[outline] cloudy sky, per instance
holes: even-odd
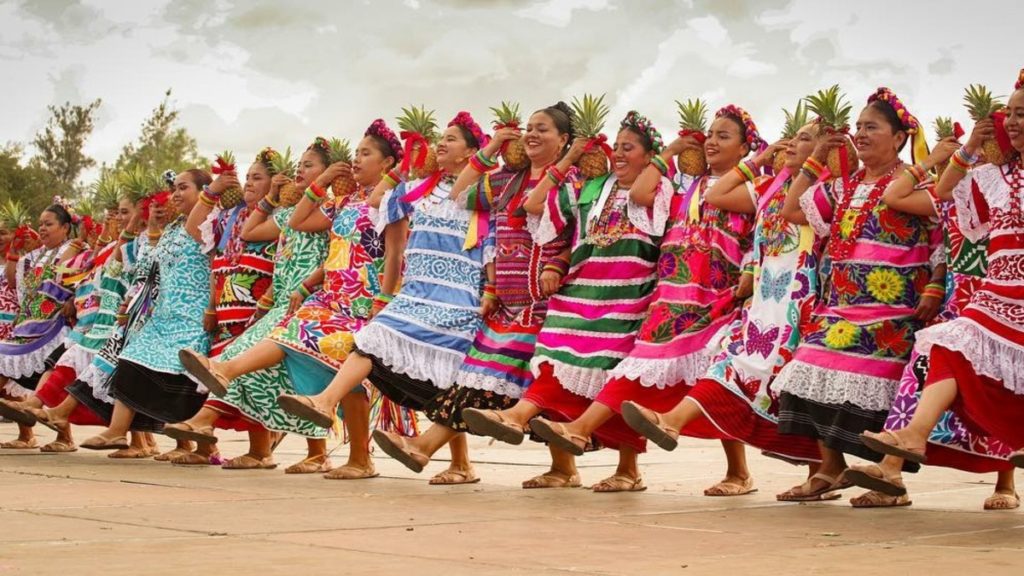
[[[356,138],[374,117],[392,120],[401,106],[424,103],[446,121],[462,108],[488,118],[488,107],[504,99],[518,100],[527,111],[586,92],[606,93],[616,119],[635,108],[650,116],[663,132],[675,131],[675,100],[698,96],[710,99],[713,109],[730,102],[747,107],[767,137],[774,137],[783,122],[781,111],[809,92],[837,82],[859,103],[878,85],[888,85],[900,94],[911,110],[928,123],[939,114],[967,120],[959,101],[965,84],[980,82],[1005,95],[1024,63],[1020,0],[844,0],[689,0],[667,1],[603,0],[368,0],[343,2],[196,0],[0,0],[0,75],[5,81],[0,110],[0,141],[28,141],[47,119],[47,104],[104,99],[96,131],[86,151],[100,161],[112,161],[169,87],[184,122],[207,155],[230,147],[246,158],[263,146],[303,148],[316,134]]]

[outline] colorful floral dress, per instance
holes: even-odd
[[[765,450],[798,460],[820,460],[819,450],[814,440],[777,434],[778,398],[769,388],[773,379],[792,357],[800,339],[800,327],[810,319],[818,288],[817,266],[821,247],[809,225],[795,225],[786,221],[781,213],[791,179],[786,172],[777,178],[764,178],[758,185],[759,200],[752,255],[753,293],[732,323],[708,371],[688,395],[689,399],[697,403],[713,425],[728,436]]]
[[[403,182],[385,195],[375,222],[379,233],[390,224],[409,218],[411,230],[405,251],[405,272],[400,292],[367,324],[355,335],[355,346],[375,364],[369,379],[384,395],[405,408],[419,409],[438,392],[451,387],[481,324],[479,311],[485,264],[493,252],[493,232],[480,239],[470,238],[478,215],[451,198],[452,177],[445,177],[419,199],[407,202],[406,195],[421,188],[422,181]]]
[[[876,183],[862,183],[863,171],[852,177],[849,191],[841,179],[813,186],[800,199],[801,206],[817,236],[829,238],[822,269],[822,294],[809,322],[802,329],[803,338],[791,362],[784,367],[772,385],[780,400],[779,416],[780,432],[816,438],[832,449],[877,461],[880,456],[860,443],[859,436],[864,430],[879,431],[885,422],[921,323],[913,317],[923,290],[930,278],[935,225],[932,220],[893,210],[881,202],[881,195],[893,176],[885,176]]]
[[[557,293],[550,298],[547,315],[540,333],[532,365],[536,379],[523,398],[542,409],[548,417],[569,421],[578,417],[601,391],[608,379],[608,373],[633,350],[636,335],[643,322],[657,282],[656,266],[675,187],[664,177],[658,185],[653,208],[644,208],[630,201],[628,187],[619,186],[614,174],[582,182],[570,182],[550,192],[543,216],[531,218],[535,241],[543,244],[567,232],[573,235],[570,269]],[[620,417],[611,422],[601,427],[631,434]],[[604,443],[614,447],[615,442],[605,438]]]
[[[210,263],[200,244],[185,229],[182,217],[167,227],[153,252],[153,260],[159,271],[159,292],[149,318],[138,332],[130,337],[120,355],[112,384],[113,396],[131,408],[161,422],[177,422],[189,418],[201,407],[206,395],[187,377],[177,354],[184,347],[205,354],[209,349],[209,336],[203,328],[203,315],[209,301]]]
[[[13,323],[18,312],[19,308],[17,293],[14,286],[8,283],[6,274],[0,274],[0,341],[8,339],[13,331]]]
[[[987,270],[983,280],[957,318],[922,330],[917,336],[917,352],[930,355],[929,383],[949,377],[956,378],[958,389],[957,401],[952,408],[974,434],[992,437],[1016,449],[1024,448],[1024,430],[1019,421],[1024,409],[1024,293],[1024,172],[1019,159],[1004,166],[985,165],[972,169],[953,191],[957,221],[965,240],[976,242],[987,239]]]
[[[286,316],[291,296],[305,280],[320,267],[327,249],[327,234],[319,232],[313,233],[295,231],[287,225],[295,208],[284,208],[276,211],[272,217],[280,232],[275,251],[272,291],[275,303],[267,313],[224,349],[219,360],[225,361],[238,356],[271,334]],[[233,381],[224,399],[209,399],[206,404],[223,415],[217,422],[217,427],[247,430],[252,426],[244,419],[250,419],[271,430],[292,433],[307,437],[323,437],[327,431],[279,409],[276,400],[281,393],[293,393],[294,389],[284,363],[272,367],[243,375]]]
[[[457,374],[455,385],[435,398],[425,410],[426,415],[432,420],[461,431],[467,430],[460,414],[463,408],[502,409],[513,405],[533,381],[530,365],[536,343],[547,309],[547,298],[541,293],[539,281],[543,267],[569,247],[568,236],[564,235],[544,245],[535,243],[528,228],[526,214],[522,206],[529,192],[538,182],[529,178],[529,171],[515,172],[505,170],[485,176],[466,192],[468,207],[478,211],[490,211],[496,239],[495,263],[495,293],[499,301],[499,309],[485,319]]]
[[[16,288],[20,305],[10,338],[0,342],[0,376],[11,379],[4,388],[9,393],[16,396],[28,395],[36,385],[35,379],[46,369],[47,359],[62,345],[69,330],[66,320],[60,312],[64,302],[73,296],[73,287],[65,286],[65,278],[75,275],[76,271],[60,265],[66,250],[70,249],[70,243],[66,242],[51,249],[40,247],[25,255],[17,263]]]
[[[256,310],[257,303],[270,287],[273,272],[276,241],[248,242],[242,239],[242,228],[253,210],[244,204],[240,204],[234,208],[213,214],[207,221],[212,227],[212,236],[209,240],[205,224],[202,230],[204,241],[213,240],[211,273],[213,277],[215,306],[218,330],[212,337],[210,356],[217,356],[236,338],[244,332]]]

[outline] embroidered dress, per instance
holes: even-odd
[[[609,372],[633,350],[636,335],[646,315],[657,281],[656,267],[661,237],[664,232],[675,188],[666,177],[658,184],[653,208],[647,209],[630,201],[628,188],[619,186],[614,174],[583,182],[571,182],[551,192],[542,217],[533,217],[535,242],[545,243],[573,229],[570,269],[559,291],[549,299],[548,312],[538,338],[536,353],[531,363],[536,379],[524,398],[541,408],[550,418],[572,421],[586,409],[608,380]],[[603,443],[615,447],[615,438],[631,438],[636,436],[617,415],[601,428],[606,432]]]
[[[368,379],[386,397],[402,407],[419,410],[440,391],[451,387],[481,324],[479,312],[484,265],[494,251],[492,231],[470,248],[465,247],[477,214],[449,197],[453,180],[449,177],[442,179],[422,197],[408,202],[404,197],[411,191],[419,191],[423,181],[403,182],[384,196],[376,222],[376,230],[382,233],[387,225],[409,218],[411,230],[405,252],[405,272],[400,292],[355,336],[355,347],[373,362],[373,371]]]
[[[302,282],[320,267],[327,249],[327,234],[300,232],[289,227],[288,222],[295,208],[285,208],[276,210],[272,217],[280,232],[275,251],[272,291],[274,302],[270,310],[225,349],[219,360],[226,361],[241,354],[268,336],[285,319],[292,294],[298,289]],[[233,381],[224,399],[209,399],[206,405],[221,414],[216,423],[216,427],[250,431],[256,423],[271,430],[292,433],[307,437],[323,437],[327,431],[283,411],[278,406],[276,400],[280,394],[295,392],[284,363],[243,375]]]
[[[884,425],[921,322],[913,318],[922,291],[930,279],[933,229],[931,220],[890,209],[881,200],[881,195],[893,176],[885,176],[876,183],[862,183],[863,171],[852,177],[849,192],[841,179],[812,186],[799,201],[817,236],[830,238],[822,267],[822,294],[793,358],[781,371],[772,386],[780,399],[779,420],[781,432],[819,439],[832,449],[877,461],[881,456],[861,444],[859,436],[864,430],[879,431]]]
[[[65,286],[65,278],[74,275],[76,271],[59,264],[71,244],[65,243],[50,249],[40,247],[22,257],[17,264],[16,279],[16,290],[21,303],[10,338],[0,342],[0,377],[9,378],[4,390],[15,396],[26,396],[35,388],[39,377],[48,367],[47,360],[61,347],[69,329],[66,321],[60,312],[64,302],[73,296],[73,289]]]
[[[209,335],[203,330],[202,320],[209,296],[210,264],[199,243],[189,235],[180,218],[166,228],[154,251],[153,260],[159,271],[159,292],[149,319],[127,342],[119,357],[112,384],[113,396],[129,407],[160,422],[177,422],[190,418],[201,406],[206,397],[186,375],[178,357],[178,351],[186,347],[206,354],[209,348]]]
[[[543,267],[569,246],[566,234],[542,246],[534,242],[527,225],[527,217],[521,207],[529,192],[538,182],[529,178],[529,170],[518,172],[504,171],[483,175],[479,182],[466,192],[470,209],[491,212],[495,231],[495,293],[500,303],[499,309],[484,321],[457,374],[456,384],[433,399],[424,411],[431,420],[461,431],[467,431],[460,414],[463,408],[502,409],[512,406],[533,381],[530,363],[547,308],[547,300],[541,292],[539,281]]]
[[[701,409],[708,420],[728,437],[742,441],[757,448],[798,460],[820,461],[818,446],[810,438],[778,435],[778,399],[769,387],[773,378],[791,358],[800,340],[800,327],[810,319],[818,287],[817,266],[820,247],[810,226],[792,224],[783,219],[781,213],[790,181],[788,174],[762,180],[758,186],[759,207],[753,238],[753,294],[731,324],[710,368],[688,395]]]
[[[14,285],[8,283],[6,274],[0,274],[0,342],[9,338],[13,329],[13,323],[19,309],[19,305],[16,291]]]
[[[957,221],[966,240],[978,242],[986,238],[988,267],[984,278],[957,319],[930,327],[918,333],[917,352],[930,355],[929,384],[947,378],[956,378],[959,392],[953,410],[973,433],[991,436],[1015,449],[1024,448],[1024,428],[1020,424],[1020,416],[1024,411],[1024,318],[1024,181],[1024,173],[1018,160],[1004,166],[985,165],[972,169],[953,191],[957,213]]]
[[[243,203],[234,208],[211,215],[208,221],[213,233],[210,239],[204,225],[203,233],[204,241],[215,240],[211,270],[213,276],[215,307],[219,331],[212,338],[210,356],[218,356],[232,340],[244,332],[256,310],[257,303],[270,286],[273,272],[276,242],[247,242],[242,239],[241,230],[253,210]]]

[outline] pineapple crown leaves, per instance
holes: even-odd
[[[792,112],[784,108],[782,109],[785,120],[782,135],[782,139],[789,139],[795,137],[802,127],[808,124],[809,120],[809,110],[805,105],[803,99],[797,103]]]
[[[95,202],[104,209],[111,209],[116,208],[124,193],[122,182],[119,174],[109,170],[104,170],[96,182],[92,184],[91,188]]]
[[[964,100],[969,114],[974,121],[978,121],[987,118],[1004,107],[1001,97],[993,96],[990,90],[982,84],[971,84],[965,90]]]
[[[649,119],[636,111],[630,111],[620,124],[620,130],[625,129],[632,129],[646,135],[654,152],[660,153],[664,147],[664,143],[660,133]]]
[[[852,106],[841,92],[838,83],[826,89],[820,90],[815,94],[807,96],[804,100],[809,111],[819,117],[822,125],[833,130],[842,131],[848,130]]]
[[[268,169],[271,175],[282,174],[290,178],[294,178],[296,168],[295,163],[292,159],[291,148],[288,146],[283,154],[268,148],[271,153],[268,160],[269,164]]]
[[[210,171],[215,175],[218,175],[227,171],[236,170],[234,154],[230,151],[226,150],[216,156]]]
[[[22,225],[29,225],[32,221],[32,216],[26,207],[17,200],[9,198],[0,203],[0,225],[12,230]]]
[[[160,177],[138,166],[124,170],[119,177],[121,185],[129,199],[134,203],[136,203],[153,193],[164,189],[163,183]]]
[[[421,105],[407,108],[402,108],[402,115],[397,118],[397,122],[402,134],[403,139],[407,137],[406,133],[419,134],[431,144],[435,143],[440,137],[438,126],[434,117],[435,110],[426,110],[425,106]]]
[[[910,112],[898,97],[892,90],[886,87],[880,87],[867,100],[868,104],[880,101],[888,104],[896,113],[904,129],[911,135],[916,134],[920,128],[920,123],[916,117]]]
[[[353,155],[350,141],[346,139],[331,138],[328,143],[329,156],[331,163],[340,162],[351,163]]]
[[[680,120],[679,125],[682,130],[692,131],[702,133],[706,132],[708,128],[707,121],[707,117],[709,113],[709,108],[706,102],[698,98],[696,99],[689,99],[684,103],[676,99],[677,108]]]
[[[574,97],[571,106],[575,115],[574,129],[577,136],[588,138],[596,138],[604,128],[607,117],[610,112],[609,107],[604,103],[605,93],[598,97],[585,93],[582,100]]]
[[[951,117],[938,116],[934,121],[933,125],[936,135],[939,140],[955,136],[955,132],[954,123]]]
[[[495,116],[495,120],[493,124],[495,129],[499,129],[505,127],[518,128],[522,122],[520,114],[520,107],[518,103],[502,101],[500,107],[491,107],[490,109]]]

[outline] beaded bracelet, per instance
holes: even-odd
[[[6,261],[9,262],[17,262],[20,260],[20,256],[16,255],[12,255],[8,254],[7,256],[6,254]]]
[[[483,287],[481,298],[497,300],[495,285],[491,282],[487,282]]]
[[[303,284],[300,284],[296,290],[302,297],[304,299],[308,298],[311,294],[310,290]]]
[[[758,170],[757,165],[752,161],[749,160],[739,163],[735,169],[737,170],[742,178],[746,181],[752,182],[756,179]]]
[[[126,230],[121,232],[120,237],[122,240],[129,241],[134,240],[137,236],[137,235]]]
[[[808,158],[801,167],[801,172],[808,176],[812,181],[816,181],[820,178],[821,174],[824,170],[824,166],[823,166],[813,158]]]
[[[966,174],[972,165],[978,161],[978,157],[970,155],[962,146],[950,158],[948,166]]]
[[[264,312],[269,311],[273,306],[273,301],[267,301],[262,297],[257,303],[257,309]]]
[[[550,166],[545,173],[547,178],[552,181],[552,182],[556,187],[561,185],[565,181],[566,176],[559,171],[555,166]]]
[[[498,168],[498,163],[496,159],[491,159],[486,157],[482,150],[470,157],[469,162],[473,169],[481,173],[486,173]]]
[[[396,170],[392,169],[384,175],[383,180],[391,187],[396,187],[401,180],[401,176]]]
[[[276,206],[266,198],[262,198],[257,204],[256,209],[266,215],[272,214]]]
[[[85,245],[83,241],[79,239],[75,239],[70,242],[69,247],[81,252],[85,249]]]
[[[569,263],[561,258],[554,258],[542,267],[542,272],[550,271],[555,272],[564,277],[567,273],[569,269]]]
[[[311,191],[316,196],[322,199],[326,197],[326,191],[315,181],[310,184],[307,191]]]
[[[217,315],[216,310],[214,309],[209,309],[209,308],[204,311],[204,316],[211,317],[216,317]]]
[[[390,294],[380,293],[374,298],[373,307],[376,308],[382,308],[388,304],[392,301],[394,296]]]
[[[304,192],[304,196],[308,199],[314,204],[320,204],[324,201],[325,197],[323,196],[319,196],[313,191],[312,187],[308,187]]]
[[[904,174],[908,176],[917,184],[924,182],[928,177],[925,169],[919,164],[908,167],[904,170]]]
[[[662,175],[663,176],[668,176],[669,171],[669,167],[666,161],[657,154],[652,157],[651,165],[655,166]]]

